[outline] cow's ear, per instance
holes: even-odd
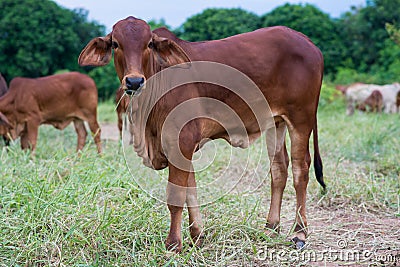
[[[102,37],[98,37],[91,40],[81,52],[79,56],[78,61],[79,65],[84,66],[103,66],[109,63],[112,57],[112,45],[111,34],[106,35],[108,36]]]
[[[176,43],[168,38],[164,38],[160,37],[153,33],[152,40],[149,47],[153,50],[157,57],[157,61],[162,67],[166,67],[173,66],[178,64],[190,62],[190,59],[183,49]]]
[[[13,127],[10,123],[5,115],[1,112],[0,113],[0,125],[6,126],[7,127],[11,129],[13,129]]]

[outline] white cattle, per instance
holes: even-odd
[[[398,107],[396,103],[397,99],[397,96],[400,91],[400,83],[395,83],[386,85],[366,84],[362,84],[358,83],[348,87],[345,92],[347,103],[347,115],[352,115],[356,106],[357,105],[362,103],[371,95],[374,90],[378,91],[382,94],[383,106],[383,111],[386,113],[394,113],[398,112]]]

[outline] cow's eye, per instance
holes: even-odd
[[[151,40],[148,44],[148,47],[151,49],[155,48],[154,47],[154,45],[152,41]]]
[[[114,41],[112,41],[112,47],[113,49],[117,49],[118,47],[118,43]]]

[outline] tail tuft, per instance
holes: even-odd
[[[317,124],[317,120],[315,120],[315,123],[313,131],[314,154],[314,165],[315,175],[318,182],[323,188],[323,191],[325,194],[326,190],[326,185],[323,178],[323,166],[322,161],[320,155],[318,143],[318,137]]]
[[[314,156],[314,163],[315,175],[318,182],[323,188],[323,191],[326,192],[326,185],[323,178],[323,168],[322,161],[319,155],[319,154],[315,153]]]

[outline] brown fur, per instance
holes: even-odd
[[[21,145],[22,149],[30,148],[33,152],[36,147],[39,124],[51,124],[56,128],[62,130],[72,122],[74,122],[75,129],[78,135],[78,141],[77,150],[81,150],[84,146],[87,134],[83,121],[87,121],[92,132],[99,153],[101,152],[100,129],[97,119],[97,105],[98,99],[96,86],[93,80],[89,76],[75,72],[61,74],[34,79],[18,77],[11,81],[9,90],[0,100],[0,135],[5,135],[14,140],[21,136]]]
[[[287,179],[289,158],[286,148],[284,138],[287,128],[291,139],[291,156],[297,205],[295,216],[296,225],[295,242],[298,247],[303,246],[307,231],[306,208],[306,195],[311,159],[309,152],[309,139],[312,131],[314,138],[314,163],[317,180],[325,187],[322,176],[322,162],[319,154],[317,132],[317,119],[316,115],[323,74],[323,58],[319,49],[307,38],[302,34],[285,27],[277,27],[265,28],[219,40],[193,43],[181,40],[166,29],[158,29],[152,32],[146,22],[132,17],[116,22],[111,33],[105,37],[96,38],[89,42],[80,55],[78,61],[82,65],[94,65],[101,66],[109,63],[112,47],[114,47],[114,63],[122,88],[130,92],[137,90],[127,80],[147,80],[146,86],[141,95],[133,99],[135,106],[133,115],[135,136],[134,141],[134,148],[143,159],[145,164],[155,169],[169,168],[167,201],[171,216],[170,231],[166,241],[167,248],[182,251],[181,228],[182,210],[186,202],[189,212],[190,233],[195,242],[198,242],[202,232],[202,224],[196,196],[196,184],[190,161],[195,150],[199,149],[205,140],[223,138],[234,146],[246,147],[267,130],[267,143],[273,143],[268,148],[271,164],[272,181],[271,186],[272,195],[270,209],[267,221],[269,225],[279,225],[282,196]],[[195,69],[196,61],[220,63],[233,68],[250,78],[258,88],[238,86],[241,96],[219,85],[202,82],[180,85],[166,93],[167,84],[158,73],[162,70],[179,72],[178,68],[165,68],[181,63],[180,68]],[[260,97],[252,98],[252,105],[264,97],[268,101],[273,121],[277,127],[276,132],[264,128],[244,100],[249,95],[256,96],[260,93]],[[211,101],[206,102],[196,99],[199,97],[210,99],[230,107],[238,116],[226,113]],[[203,73],[209,71],[209,75],[224,82],[235,81],[236,75],[221,77],[211,69],[204,69]],[[179,113],[174,113],[176,107],[187,103],[192,103]],[[219,122],[205,117],[203,115],[219,118],[226,124],[223,128]],[[189,115],[199,115],[189,121],[184,120]],[[245,133],[240,132],[241,125],[245,126]],[[269,112],[266,108],[263,113],[268,117]],[[166,128],[165,123],[170,123],[171,128]],[[163,134],[163,146],[160,142]],[[241,121],[236,123],[235,118]],[[173,117],[167,117],[173,113]]]
[[[356,104],[356,108],[359,110],[369,112],[382,112],[383,106],[383,98],[382,94],[378,90],[374,90],[362,103]]]

